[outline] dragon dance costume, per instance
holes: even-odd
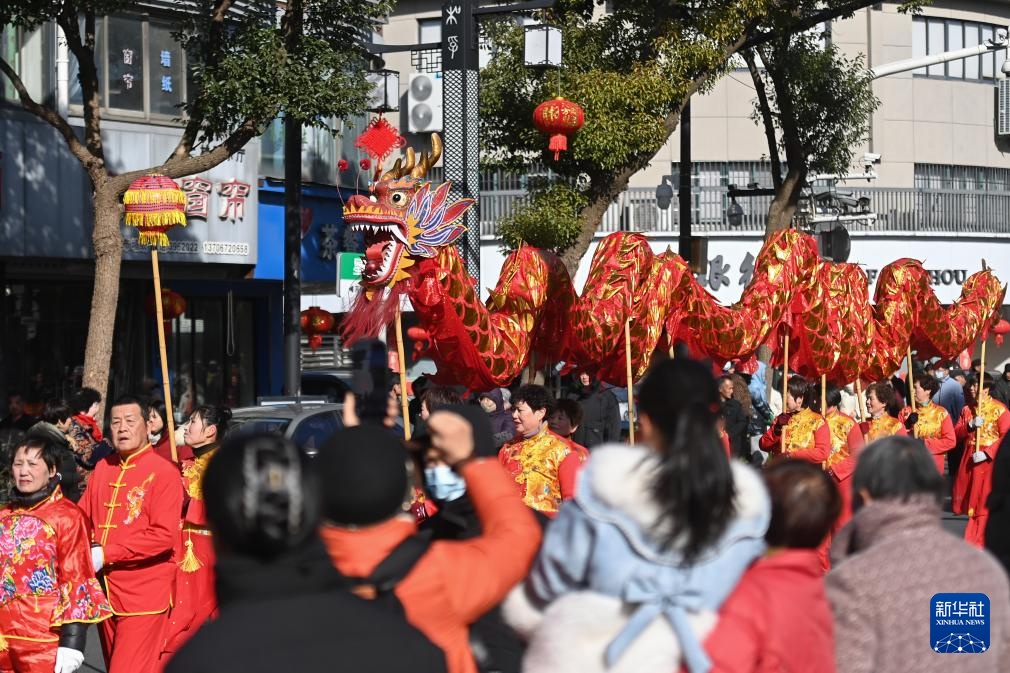
[[[83,652],[86,625],[108,619],[113,613],[93,571],[87,522],[82,511],[63,495],[57,481],[53,480],[38,493],[22,496],[16,494],[10,503],[0,511],[0,567],[3,573],[0,588],[0,670],[22,673],[53,673],[58,647],[69,647]]]
[[[829,427],[824,417],[810,409],[805,408],[791,415],[779,434],[775,423],[769,428],[759,441],[760,448],[769,453],[786,455],[793,458],[821,464],[831,456],[831,441]]]
[[[915,411],[918,417],[913,427],[913,435],[922,440],[933,457],[940,474],[944,474],[945,454],[956,446],[957,440],[953,423],[947,409],[929,400],[924,405],[919,405]],[[898,416],[903,425],[912,413],[911,407],[906,407]],[[955,471],[955,466],[951,466],[951,473]]]
[[[993,462],[1003,438],[1010,429],[1010,411],[1001,403],[985,394],[979,414],[983,422],[978,438],[978,448],[976,448],[976,431],[972,422],[975,416],[970,406],[965,406],[955,430],[957,439],[965,442],[965,447],[954,483],[952,506],[954,513],[967,514],[969,519],[964,538],[974,546],[984,547],[985,531],[989,513],[987,502],[991,489]],[[985,453],[985,459],[980,462],[974,462],[973,455],[977,450]]]
[[[580,452],[569,442],[552,432],[543,424],[540,430],[529,438],[520,437],[505,443],[499,453],[499,459],[516,483],[525,504],[529,507],[550,516],[556,515],[562,501],[574,497],[576,478],[578,471],[585,459],[585,454]]]
[[[171,604],[180,540],[179,525],[183,498],[178,467],[153,452],[150,444],[127,455],[115,452],[97,465],[80,505],[93,524],[95,541],[101,545],[105,561],[101,575],[114,616],[100,624],[100,635],[109,673],[154,673],[158,670],[168,611]]]

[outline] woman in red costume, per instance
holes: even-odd
[[[182,546],[184,553],[176,572],[176,596],[169,616],[163,660],[170,656],[209,619],[216,614],[217,608],[213,567],[216,560],[212,538],[207,524],[202,485],[204,473],[226,431],[231,415],[230,409],[211,406],[199,406],[192,412],[185,433],[186,445],[192,449],[193,457],[182,461],[181,465],[184,494],[184,509],[182,523]]]
[[[907,432],[922,440],[932,456],[941,476],[944,472],[945,454],[956,446],[957,440],[952,419],[944,407],[931,401],[933,397],[938,391],[941,385],[937,379],[923,376],[914,381],[913,392],[916,402],[916,409],[914,413],[910,407],[905,407],[899,415],[899,419],[904,425]]]
[[[809,408],[811,389],[809,382],[801,376],[791,376],[787,382],[786,412],[778,416],[773,424],[759,440],[759,448],[773,454],[784,454],[790,457],[820,464],[829,458],[831,451],[830,427],[823,416]]]
[[[993,382],[989,375],[985,375],[981,403],[975,405],[974,400],[979,398],[978,382],[971,385],[971,392],[974,398],[965,406],[955,429],[957,439],[966,443],[954,484],[952,506],[954,513],[967,514],[969,519],[965,534],[966,541],[979,547],[984,547],[984,535],[989,513],[987,502],[991,489],[993,462],[1003,438],[1010,429],[1010,411],[1001,403],[993,399],[988,392]]]
[[[894,435],[908,435],[902,423],[887,411],[896,404],[897,396],[892,385],[885,381],[879,381],[870,385],[866,391],[866,400],[867,410],[870,415],[870,420],[860,423],[860,429],[863,434],[867,444],[878,439]]]
[[[93,572],[87,519],[78,507],[62,495],[57,472],[60,449],[46,439],[30,439],[15,450],[12,468],[14,483],[10,501],[0,512],[0,659],[0,671],[19,673],[73,673],[83,664],[87,625],[111,617],[111,608]]]

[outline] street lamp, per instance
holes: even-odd
[[[398,110],[399,106],[399,72],[387,69],[380,69],[367,72],[366,79],[372,87],[369,99],[369,110],[373,112],[386,112]]]
[[[524,62],[527,67],[541,67],[560,68],[562,61],[562,33],[559,27],[547,24],[527,25],[524,30]]]
[[[731,198],[731,202],[727,209],[727,218],[729,226],[734,227],[740,227],[743,223],[745,213],[743,208],[737,201],[735,196]]]

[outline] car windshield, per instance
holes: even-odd
[[[239,433],[243,434],[264,433],[283,435],[291,422],[291,419],[285,418],[274,418],[256,417],[246,418],[239,417],[232,419],[230,433]]]

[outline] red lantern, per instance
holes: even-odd
[[[568,149],[568,136],[572,135],[580,129],[584,122],[584,112],[580,106],[559,96],[553,100],[547,101],[539,105],[534,112],[533,117],[534,125],[539,131],[551,135],[549,149],[554,152],[555,161],[559,159],[560,152]]]
[[[995,342],[996,346],[1002,346],[1004,341],[1004,337],[1010,330],[1010,322],[1001,318],[998,322],[992,329],[992,331],[995,335]]]
[[[322,345],[322,335],[331,331],[334,326],[334,318],[331,313],[316,306],[314,306],[301,312],[300,323],[303,333],[309,336],[309,346],[314,351]]]
[[[188,305],[182,296],[168,288],[162,288],[162,314],[165,322],[172,320],[184,314]],[[154,317],[156,313],[155,296],[152,292],[147,298],[145,305],[145,309],[148,315]]]
[[[172,179],[162,175],[152,174],[139,178],[132,182],[124,195],[125,221],[128,226],[137,227],[139,231],[138,242],[142,245],[168,247],[169,241],[166,232],[175,225],[187,226],[185,210],[186,204],[186,195]]]

